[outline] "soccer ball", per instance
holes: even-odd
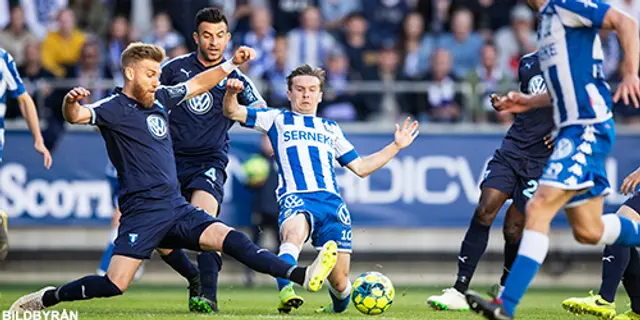
[[[387,310],[391,306],[395,294],[395,290],[390,280],[383,274],[376,272],[367,272],[360,275],[354,282],[351,296],[353,303],[357,310],[365,314],[372,315],[380,314]]]

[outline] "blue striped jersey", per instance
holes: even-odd
[[[348,164],[359,157],[353,146],[347,139],[336,122],[318,117],[307,115],[302,115],[280,109],[264,108],[247,108],[248,113],[245,126],[267,134],[272,144],[278,166],[279,182],[276,192],[278,199],[290,193],[303,193],[321,191],[326,191],[339,195],[334,168],[334,158],[343,166]]]
[[[21,78],[16,68],[15,62],[12,56],[8,52],[1,48],[0,49],[0,160],[2,159],[4,142],[4,120],[7,106],[6,104],[7,94],[10,94],[14,98],[16,98],[24,93],[25,89]]]
[[[541,19],[538,30],[538,52],[540,64],[553,102],[554,112],[554,120],[557,128],[578,124],[589,124],[600,123],[612,117],[612,100],[609,87],[605,80],[603,68],[603,51],[598,32],[601,27],[609,5],[598,0],[549,0],[541,9]]]

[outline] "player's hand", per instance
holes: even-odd
[[[544,142],[548,149],[553,149],[555,145],[556,139],[559,132],[556,130],[554,130],[546,136],[544,138]]]
[[[50,169],[52,165],[52,157],[49,151],[46,147],[43,141],[44,140],[38,140],[34,142],[34,147],[36,151],[43,155],[44,159],[44,165],[46,169]]]
[[[242,92],[244,89],[244,85],[242,81],[238,79],[234,78],[231,78],[227,80],[226,85],[226,90],[228,93],[235,94]]]
[[[240,65],[250,60],[251,60],[255,59],[257,55],[254,49],[251,48],[246,46],[240,46],[235,52],[232,61],[235,65]]]
[[[640,79],[637,74],[624,76],[622,81],[618,87],[614,96],[613,95],[613,100],[616,104],[622,97],[623,104],[628,105],[631,101],[636,109],[640,107]]]
[[[491,96],[493,108],[498,111],[503,111],[513,113],[522,113],[530,110],[532,108],[528,104],[528,96],[520,92],[512,91],[505,96],[500,97],[495,94]]]
[[[410,145],[419,134],[418,127],[418,122],[414,121],[410,124],[410,117],[407,117],[404,122],[402,129],[397,123],[396,125],[395,138],[394,142],[396,146],[400,149],[402,149]]]
[[[630,193],[634,193],[638,184],[640,181],[640,167],[626,177],[625,178],[620,188],[620,193],[626,195]]]
[[[64,98],[64,103],[72,104],[73,103],[77,103],[87,96],[89,96],[90,92],[86,89],[82,87],[75,87],[66,94]]]

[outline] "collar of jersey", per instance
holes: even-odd
[[[310,117],[314,118],[318,116],[315,115],[311,115],[298,113],[293,111],[290,111],[293,115],[305,117]]]

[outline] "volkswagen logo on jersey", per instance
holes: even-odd
[[[198,115],[204,114],[208,112],[212,108],[213,102],[213,98],[211,93],[207,91],[204,93],[187,100],[187,105],[189,109],[194,113]]]
[[[341,223],[347,226],[351,225],[351,220],[350,213],[346,207],[346,206],[347,205],[343,204],[338,208],[337,215],[338,213],[338,217]]]
[[[550,157],[551,160],[559,160],[565,158],[573,153],[574,148],[574,144],[573,143],[570,139],[566,138],[563,138],[556,142],[556,143],[554,151]]]
[[[166,137],[168,133],[168,127],[165,120],[160,116],[156,114],[148,115],[147,120],[146,120],[149,132],[157,139],[162,139]]]
[[[537,75],[530,79],[530,80],[528,84],[528,88],[529,94],[539,94],[544,93],[547,91],[546,84],[544,79],[541,75]]]
[[[304,201],[295,195],[292,195],[288,196],[282,200],[283,206],[285,208],[290,209],[302,206],[304,205]]]

